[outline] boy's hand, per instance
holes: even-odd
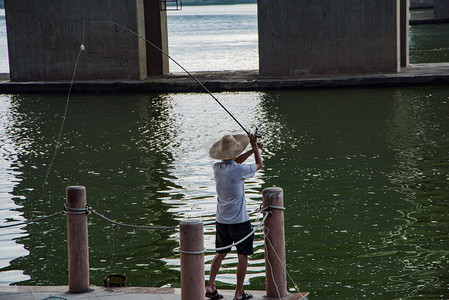
[[[255,161],[257,166],[257,170],[260,170],[263,166],[263,162],[260,151],[258,150],[263,148],[263,143],[259,142],[258,144],[257,139],[257,138],[254,134],[250,133],[248,133],[248,137],[249,137],[253,152],[255,156]]]
[[[250,133],[248,133],[248,135],[250,142],[252,146],[257,146],[257,138],[254,134]]]

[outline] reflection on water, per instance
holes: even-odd
[[[0,101],[0,153],[1,157],[0,162],[0,215],[2,220],[18,220],[22,221],[26,220],[21,215],[19,210],[23,207],[14,203],[16,198],[10,196],[15,184],[20,181],[21,172],[17,171],[14,166],[17,154],[21,146],[8,138],[14,124],[13,115],[14,109],[9,101]],[[4,268],[8,266],[10,261],[19,256],[24,256],[29,254],[22,244],[14,242],[16,238],[27,235],[24,231],[18,228],[11,228],[7,230],[0,229],[0,268]],[[10,271],[0,272],[0,284],[7,284],[29,279],[29,276],[24,275],[22,270],[8,270]]]
[[[443,23],[445,24],[440,24],[418,25],[410,27],[410,39],[409,37],[410,45],[409,44],[410,51],[410,63],[414,64],[421,63],[428,63],[449,62],[449,38],[447,38],[449,30],[449,23]]]
[[[447,224],[447,217],[442,214],[441,205],[448,206],[447,200],[448,162],[442,158],[448,154],[448,124],[447,119],[441,123],[440,115],[433,110],[437,94],[430,93],[421,98],[409,93],[397,96],[392,129],[392,135],[396,137],[392,142],[397,153],[397,168],[391,176],[391,181],[402,195],[403,199],[410,204],[409,208],[397,210],[401,214],[396,220],[401,220],[403,224],[395,226],[395,230],[387,234],[385,242],[404,250],[400,255],[400,260],[403,266],[403,274],[390,277],[392,291],[407,291],[408,295],[414,296],[427,288],[444,287],[445,283],[440,282],[440,278],[446,274],[448,269],[447,259],[449,248],[443,242],[447,237],[447,227],[440,228],[439,223]]]
[[[284,186],[288,218],[286,222],[287,242],[287,256],[295,278],[300,278],[303,290],[317,291],[322,298],[348,298],[390,299],[394,297],[421,296],[432,298],[447,294],[448,209],[447,202],[449,173],[448,154],[449,105],[446,89],[416,89],[412,90],[363,90],[363,97],[359,91],[283,92],[268,94],[263,101],[266,110],[275,114],[281,125],[283,144],[279,145],[267,164],[276,168],[266,170],[266,184]]]
[[[417,88],[413,89],[298,91],[219,93],[218,97],[247,128],[261,127],[266,145],[264,170],[246,183],[249,210],[260,207],[262,188],[278,185],[284,189],[287,263],[289,274],[302,290],[312,292],[315,297],[346,299],[358,298],[381,299],[416,297],[434,299],[447,292],[448,223],[449,137],[449,101],[447,88]],[[18,96],[1,96],[1,100],[2,180],[1,220],[5,223],[34,218],[61,210],[66,186],[78,184],[87,186],[88,202],[93,208],[113,219],[130,224],[172,226],[187,218],[199,218],[207,222],[213,220],[215,211],[215,195],[211,160],[207,154],[209,145],[227,132],[240,132],[239,126],[206,94],[150,94],[146,95],[75,95],[71,101],[61,146],[46,186],[42,186],[54,148],[66,102],[64,95]],[[131,286],[179,286],[178,232],[119,229],[93,215],[89,219],[91,284],[100,284],[105,275],[112,272],[125,273]],[[67,285],[67,271],[65,219],[58,218],[13,229],[1,229],[2,243],[8,248],[2,249],[0,278],[4,284]],[[263,238],[258,232],[247,279],[248,289],[265,288]],[[229,256],[219,277],[221,289],[235,282],[236,254]],[[206,226],[206,248],[214,247],[214,226]],[[206,256],[206,271],[214,254],[209,252]]]
[[[67,185],[79,184],[87,186],[90,204],[98,210],[124,222],[146,224],[151,220],[161,225],[171,225],[176,224],[164,204],[155,196],[167,186],[169,174],[166,167],[172,162],[171,153],[163,149],[170,137],[171,131],[159,130],[161,120],[167,118],[167,105],[157,97],[147,102],[147,97],[130,97],[129,101],[123,101],[118,97],[73,97],[64,132],[62,144],[46,186],[42,188],[44,178],[54,147],[55,139],[58,133],[65,104],[64,97],[56,96],[37,97],[31,96],[19,96],[4,99],[16,107],[13,124],[16,128],[7,139],[24,146],[15,155],[13,164],[22,175],[16,176],[22,180],[9,192],[13,194],[16,204],[23,206],[23,214],[26,219],[32,219],[38,216],[61,210],[64,199],[64,190]],[[8,269],[24,270],[31,278],[28,284],[62,284],[66,282],[66,268],[65,221],[60,218],[23,227],[29,235],[17,239],[31,254],[12,261]],[[115,240],[110,242],[113,231],[111,226],[92,217],[90,232],[90,243],[96,250],[91,255],[93,282],[100,282],[110,263],[111,252],[110,247],[113,242],[116,250],[127,254],[123,255],[115,254],[114,267],[119,268],[131,256],[129,249],[147,247],[151,239],[157,239],[158,247],[151,252],[161,254],[165,250],[158,250],[161,239],[166,241],[161,244],[170,244],[169,233],[154,233],[150,238],[142,236],[135,240],[135,232],[116,232]],[[161,269],[162,262],[151,263],[145,253],[132,256],[133,264],[123,269],[133,272],[138,265],[142,269]],[[47,257],[50,252],[57,264],[48,261]],[[155,132],[154,137],[147,132]],[[124,208],[127,213],[122,215]]]
[[[62,95],[40,97],[32,96],[3,97],[4,142],[22,146],[5,154],[5,162],[12,160],[16,177],[22,179],[17,184],[5,189],[5,193],[13,193],[15,204],[20,206],[26,219],[30,219],[62,209],[65,186],[78,184],[87,186],[89,203],[94,209],[122,222],[137,224],[172,226],[187,218],[213,219],[215,211],[214,187],[211,168],[212,160],[208,158],[209,144],[229,130],[235,131],[239,128],[208,95],[171,95],[127,96],[125,101],[122,96],[73,96],[70,103],[69,115],[65,124],[62,144],[50,173],[47,184],[42,188],[43,181],[48,168],[64,110],[65,101]],[[162,285],[173,281],[166,278],[177,278],[179,266],[178,256],[174,249],[178,247],[177,234],[172,232],[156,232],[146,233],[122,230],[115,232],[113,226],[91,217],[90,229],[91,259],[93,282],[101,282],[105,272],[116,270],[127,273],[132,285]],[[29,235],[15,238],[30,251],[30,255],[5,257],[4,270],[24,270],[31,278],[25,284],[64,284],[66,280],[66,256],[65,235],[63,217],[23,227]],[[222,103],[233,107],[236,117],[241,118],[249,128],[254,126],[254,118],[259,99],[256,93],[240,94],[238,99],[231,93],[221,95]],[[258,208],[260,201],[259,191],[263,181],[258,177],[248,182],[248,201],[250,209]],[[148,283],[148,278],[136,276],[147,270],[165,274]],[[207,228],[207,248],[213,248],[213,228]],[[50,251],[58,264],[50,263],[45,258]],[[250,271],[256,276],[261,276],[260,265],[256,267]],[[232,283],[232,275],[223,273],[223,281]],[[9,282],[19,282],[30,278],[24,277]],[[211,117],[218,121],[210,125]],[[261,246],[260,238],[256,245]],[[227,263],[234,263],[231,258]]]
[[[449,182],[449,90],[445,87],[424,88],[220,93],[216,95],[249,130],[259,126],[264,135],[265,168],[246,184],[249,209],[259,208],[262,188],[278,185],[284,189],[287,263],[289,274],[302,290],[312,292],[312,299],[413,299],[444,299],[448,296]],[[50,173],[48,184],[43,184],[55,147],[66,103],[66,95],[34,95],[0,96],[0,224],[32,219],[62,210],[67,185],[86,185],[89,205],[115,220],[131,224],[171,226],[186,218],[199,218],[207,222],[213,220],[215,211],[215,191],[208,147],[227,132],[240,132],[241,128],[206,94],[150,94],[145,95],[74,95],[71,99],[60,150]],[[112,273],[126,273],[130,286],[179,286],[178,232],[119,229],[92,215],[89,219],[91,283],[100,286],[105,275]],[[66,226],[64,216],[38,223],[0,230],[0,284],[67,285]],[[197,42],[206,40],[205,27],[195,22],[203,19],[218,26],[217,16],[208,11],[188,24],[201,26],[200,38],[179,47],[188,60],[200,65],[184,65],[190,70],[214,68],[212,63],[222,64],[230,59],[217,60],[218,51],[203,52],[199,59],[195,58]],[[255,243],[257,253],[251,258],[247,281],[249,289],[265,289],[262,235],[258,233]],[[426,50],[420,54],[420,42],[411,43],[411,57],[419,62],[430,53],[446,54],[441,28],[440,45],[425,43]],[[241,37],[241,58],[251,64],[248,53],[258,53],[253,40],[235,34],[226,30],[229,45]],[[236,254],[224,262],[224,271],[219,275],[220,289],[235,282]],[[206,248],[212,248],[214,243],[214,227],[206,226]],[[426,41],[428,26],[411,33],[411,39]],[[255,23],[254,14],[244,11],[247,21]],[[208,253],[206,257],[206,271],[214,254]],[[231,20],[237,13],[227,10]],[[237,55],[229,50],[233,62]]]
[[[217,140],[231,128],[233,132],[239,132],[239,127],[209,95],[203,94],[171,94],[163,97],[172,104],[170,104],[173,123],[166,125],[176,127],[176,136],[171,142],[171,149],[174,154],[172,177],[173,186],[161,192],[168,195],[162,199],[172,207],[168,210],[175,214],[178,220],[189,218],[199,218],[206,222],[213,221],[215,217],[216,202],[215,197],[215,188],[211,166],[214,162],[208,155],[209,146]],[[222,93],[219,100],[227,107],[232,108],[232,113],[249,128],[256,128],[260,98],[258,93]],[[260,191],[261,189],[263,172],[261,170],[256,177],[246,181],[246,190],[248,209],[252,211],[260,207],[261,199]],[[263,245],[261,241],[263,239],[258,232],[256,239],[256,251],[255,258],[251,262],[246,280],[264,275]],[[223,265],[222,272],[218,275],[217,280],[230,284],[234,283],[237,258],[236,254],[231,254]],[[205,226],[205,248],[215,248],[215,226]],[[164,259],[175,270],[180,270],[179,259]],[[207,272],[210,263],[213,258],[213,253],[205,256]],[[251,219],[256,222],[256,215]],[[177,234],[173,235],[177,239]]]

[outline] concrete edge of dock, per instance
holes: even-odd
[[[134,287],[128,287],[110,288],[99,286],[92,286],[89,292],[83,293],[68,293],[68,286],[0,286],[0,299],[19,300],[52,299],[101,299],[105,298],[113,300],[128,299],[132,297],[133,300],[150,300],[154,299],[165,300],[181,300],[181,290],[177,288]],[[295,293],[283,298],[285,300],[308,300],[308,293],[305,292],[301,293]],[[265,296],[265,291],[246,291],[253,295],[255,300],[269,300]],[[234,294],[234,290],[218,290],[224,296],[223,300],[233,299]]]
[[[397,73],[321,76],[281,77],[264,78],[259,76],[258,70],[226,71],[191,72],[207,89],[213,92],[230,91],[256,91],[290,89],[352,88],[363,87],[390,87],[436,85],[449,85],[449,63],[436,63],[434,64],[416,64],[403,69]],[[153,77],[142,80],[103,80],[79,81],[75,79],[72,88],[72,93],[141,93],[150,92],[159,93],[182,92],[204,92],[204,89],[185,73],[174,73],[168,75]],[[56,81],[10,82],[8,74],[0,74],[0,93],[5,94],[40,93],[66,93],[72,84],[68,81]]]

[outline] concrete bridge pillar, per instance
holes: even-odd
[[[259,56],[260,60],[259,71],[261,77],[280,76],[299,76],[388,72],[397,72],[401,66],[400,16],[401,0],[383,0],[371,1],[349,0],[298,0],[294,1],[286,0],[258,0],[259,35]]]
[[[74,71],[75,63],[80,51],[80,45],[84,43],[85,49],[81,54],[75,76],[75,80],[129,79],[136,80],[145,78],[149,75],[168,73],[168,60],[159,52],[152,51],[152,47],[139,38],[136,34],[144,37],[163,49],[167,49],[166,16],[160,9],[160,0],[82,0],[78,1],[68,0],[49,1],[33,0],[5,0],[5,6],[10,66],[10,76],[12,81],[53,81],[70,80]],[[111,20],[124,27],[113,24]]]
[[[145,35],[147,40],[153,43],[166,53],[168,54],[168,44],[167,21],[167,15],[166,10],[162,11],[160,7],[162,1],[158,0],[144,0]],[[160,51],[148,44],[146,46],[147,70],[148,76],[154,75],[169,74],[169,58],[165,55],[161,55]]]

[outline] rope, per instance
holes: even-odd
[[[87,205],[86,208],[75,208],[69,207],[64,203],[64,210],[53,214],[32,220],[22,222],[14,224],[6,225],[0,225],[0,228],[5,228],[23,225],[26,224],[38,222],[47,219],[63,214],[72,215],[77,215],[88,214],[92,213],[105,220],[117,226],[121,226],[131,228],[140,229],[163,230],[171,230],[179,228],[179,226],[155,226],[135,225],[118,222],[111,219],[101,214],[94,210],[91,206]],[[272,206],[268,206],[268,207],[256,209],[248,214],[250,215],[261,212],[266,213],[262,221],[258,225],[254,227],[253,231],[246,236],[241,240],[228,246],[219,248],[211,249],[205,249],[202,253],[206,252],[210,252],[228,249],[241,243],[248,238],[258,230],[262,225],[265,221],[269,213],[269,209],[286,209],[282,207]],[[204,223],[204,226],[215,224],[215,222],[210,222],[208,223]],[[179,249],[179,252],[185,251],[180,249]]]
[[[91,208],[91,212],[101,218],[111,223],[116,225],[130,228],[141,229],[148,229],[152,230],[156,229],[161,230],[170,230],[179,228],[179,226],[166,227],[162,226],[150,226],[138,225],[134,225],[123,223],[117,222],[113,220],[108,218],[92,209]]]
[[[269,214],[267,212],[264,216],[264,217],[260,223],[256,226],[254,228],[250,234],[249,232],[249,234],[239,241],[232,244],[228,246],[212,249],[206,249],[206,252],[212,252],[219,251],[231,248],[233,246],[235,246],[241,243],[247,239],[259,229],[261,228]]]
[[[268,243],[272,249],[279,261],[284,270],[288,276],[290,280],[293,284],[295,289],[298,293],[301,293],[298,286],[288,271],[285,264],[283,262],[276,251],[273,245],[268,237],[269,231],[267,227],[263,227],[266,229],[265,238],[265,239]],[[281,299],[280,293],[275,281],[273,277],[273,283],[274,283],[279,296],[279,299]],[[299,300],[303,299],[307,295],[303,295]],[[270,268],[272,268],[270,263],[268,258],[267,261],[270,265]]]
[[[113,243],[109,242],[109,237],[108,235],[108,240],[111,253],[110,258],[110,263],[108,269],[109,270],[111,270],[114,262],[115,254],[115,239],[116,233],[119,229],[120,227],[117,225],[116,225],[111,229],[113,230],[112,235],[112,242]]]
[[[161,230],[170,229],[174,229],[178,228],[178,226],[170,227],[156,226],[152,226],[134,225],[123,223],[117,222],[101,214],[94,210],[91,206],[87,204],[86,208],[73,208],[69,207],[65,204],[64,206],[66,214],[73,215],[89,214],[92,213],[109,222],[115,225],[120,227],[121,226],[130,228],[141,229],[157,229]]]
[[[176,250],[179,252],[185,254],[198,255],[203,254],[208,250],[206,249],[205,249],[197,251],[191,251],[179,249]]]
[[[70,215],[75,215],[90,214],[92,210],[92,208],[88,205],[87,204],[86,208],[73,208],[69,207],[65,204],[64,203],[65,214]]]
[[[248,213],[248,215],[258,214],[259,212],[263,212],[268,210],[268,207],[262,208],[262,204],[260,204],[259,208],[256,209]],[[209,221],[211,222],[207,222],[203,223],[203,226],[208,226],[215,225],[216,223],[216,221]]]
[[[279,299],[282,299],[278,286],[275,280],[273,272],[271,272],[272,280],[273,284],[274,283],[278,296]],[[270,260],[268,256],[268,253],[267,252],[265,253],[267,257],[266,261],[269,265],[269,266],[272,271],[272,266]],[[265,238],[267,241],[267,237],[265,234]]]
[[[64,210],[53,214],[48,216],[13,224],[7,225],[0,225],[0,228],[5,228],[23,225],[26,224],[38,222],[47,219],[63,214],[70,215],[79,215],[88,214],[92,213],[105,220],[117,226],[139,229],[162,230],[171,230],[179,228],[179,226],[155,226],[135,225],[118,222],[111,219],[101,214],[96,211],[89,205],[84,208],[73,208],[66,205],[68,204],[64,204]],[[269,213],[266,213],[262,221],[254,228],[254,230],[243,239],[237,242],[225,247],[214,249],[205,249],[205,251],[210,252],[227,249],[237,245],[242,242],[250,236],[261,227],[265,220]],[[261,212],[265,212],[269,212],[268,208],[275,208],[277,207],[268,206],[270,207],[260,208],[249,213],[249,215]],[[205,223],[204,225],[211,225],[216,223],[214,221],[209,223]],[[181,252],[182,250],[178,250]]]
[[[64,211],[60,211],[60,212],[55,213],[51,215],[45,216],[35,219],[22,222],[8,225],[1,225],[0,228],[6,228],[18,226],[26,224],[38,222],[43,220],[48,219],[61,215],[65,213]]]
[[[265,213],[264,217],[260,223],[254,227],[252,231],[250,233],[240,240],[230,245],[218,248],[206,248],[202,250],[196,251],[190,251],[181,249],[177,249],[180,253],[196,255],[202,254],[206,252],[214,252],[223,250],[231,248],[238,245],[246,240],[258,230],[261,228],[269,214],[270,213]]]
[[[268,205],[268,208],[280,210],[285,210],[285,207],[277,206],[270,205],[269,207]]]
[[[300,293],[298,285],[295,282],[277,253],[268,236],[269,232],[268,228],[263,225],[271,212],[269,209],[274,209],[285,210],[285,207],[269,206],[264,208],[260,208],[248,214],[252,214],[260,212],[264,213],[264,216],[260,223],[254,227],[252,231],[242,239],[230,245],[224,247],[208,249],[207,248],[197,251],[191,251],[180,249],[176,250],[181,253],[195,255],[203,254],[206,252],[214,252],[231,248],[245,241],[258,230],[263,227],[267,230],[264,234],[264,238],[269,244],[295,288],[298,293]],[[0,228],[8,228],[37,222],[55,217],[63,214],[74,215],[88,214],[92,213],[109,222],[116,225],[115,231],[118,226],[140,229],[176,229],[180,226],[167,227],[159,226],[147,226],[133,225],[117,222],[93,210],[91,206],[88,205],[84,208],[74,208],[68,207],[65,203],[64,210],[50,215],[27,221],[8,225],[0,225]],[[274,283],[278,292],[279,298],[281,298],[279,290],[273,278]],[[306,296],[303,296],[299,299],[302,299]],[[272,266],[267,258],[268,263]]]

